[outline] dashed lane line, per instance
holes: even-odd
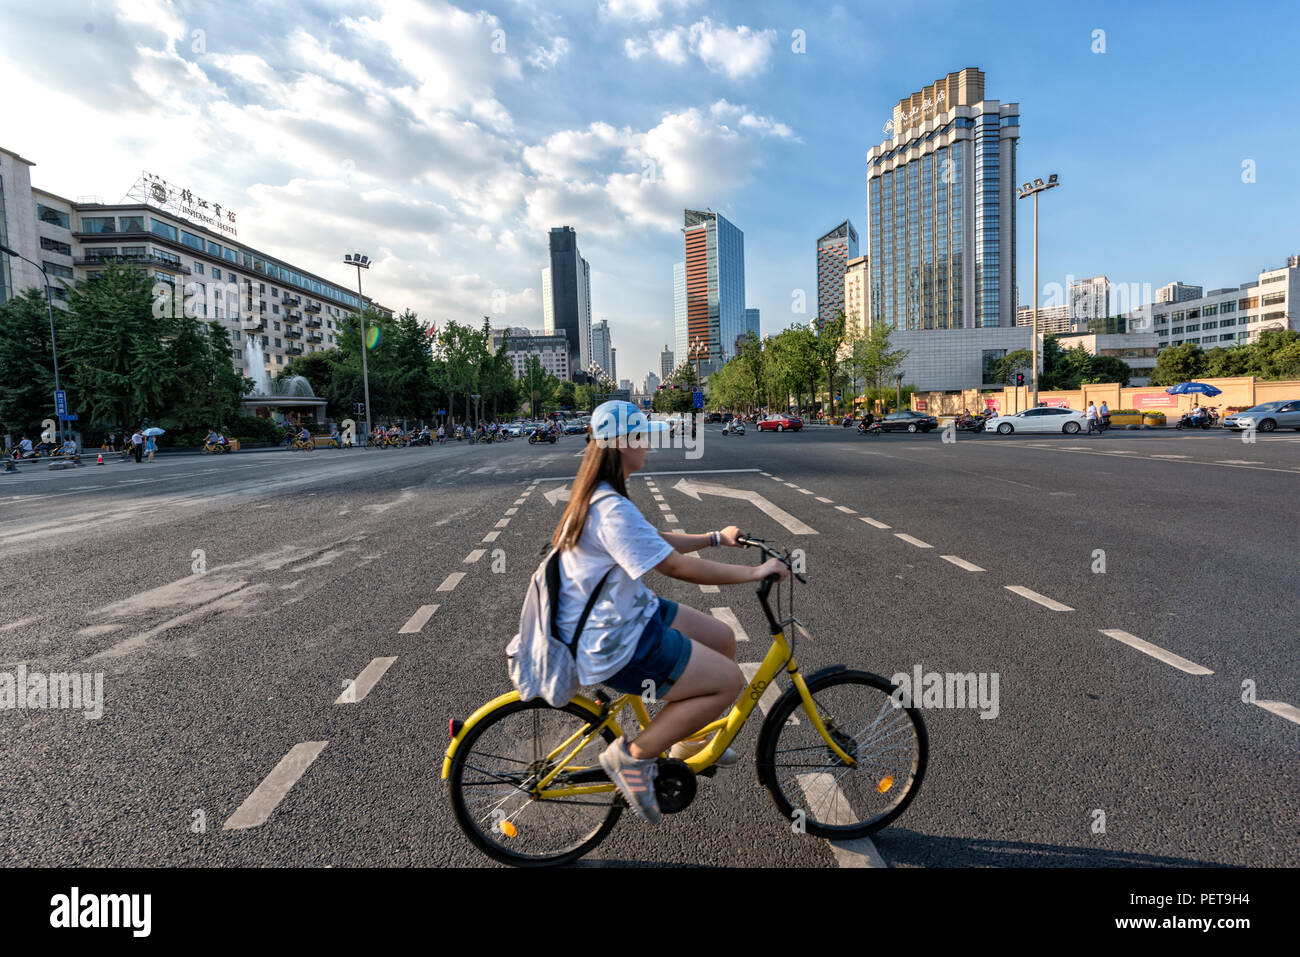
[[[749,636],[730,607],[724,606],[709,609],[711,615],[731,628],[735,634],[735,641],[750,641]]]
[[[903,533],[895,533],[895,537],[898,537],[899,539],[915,546],[915,547],[928,549],[933,547],[933,546],[914,537]]]
[[[504,528],[508,526],[510,522],[510,518],[503,518],[495,524],[494,528],[499,529]]]
[[[831,826],[855,824],[858,820],[847,799],[836,783],[832,775],[825,772],[800,773],[796,777],[808,801],[808,806],[814,808],[827,808],[826,812],[818,811],[817,819]],[[848,841],[827,840],[840,868],[885,868],[887,865],[868,836]]]
[[[842,505],[836,505],[836,510],[843,512],[847,514],[857,514],[855,510]]]
[[[436,591],[443,592],[448,592],[453,590],[467,574],[464,572],[453,572],[447,576],[445,580],[439,585]]]
[[[819,502],[827,504],[833,504],[833,501],[831,499],[819,496],[815,498]]]
[[[1300,709],[1288,703],[1279,701],[1267,701],[1257,700],[1255,703],[1260,707],[1270,712],[1294,723],[1300,724]]]
[[[470,552],[463,561],[464,564],[471,564],[475,563],[482,558],[486,551],[485,549],[475,549]]]
[[[801,487],[796,489],[802,494],[810,495],[813,494],[810,490]]]
[[[889,529],[892,527],[869,517],[859,516],[860,520],[865,523],[879,529]]]
[[[969,572],[984,572],[984,569],[954,555],[942,555],[941,558]]]
[[[420,632],[440,606],[435,604],[421,606],[399,630],[398,634],[411,634]]]
[[[293,747],[224,824],[223,829],[230,830],[257,827],[264,823],[274,810],[327,745],[328,741],[301,742]]]
[[[1072,608],[1020,585],[1006,585],[1006,589],[1024,597],[1054,611],[1075,611]]]
[[[1213,671],[1119,629],[1099,629],[1102,634],[1121,642],[1188,674],[1199,675],[1212,675]]]
[[[333,703],[337,705],[342,704],[358,703],[365,698],[395,661],[397,657],[380,657],[373,659],[339,696]]]
[[[508,517],[515,515],[518,511],[518,507],[512,507],[508,509],[504,514]]]
[[[488,543],[495,542],[500,535],[500,531],[491,531],[484,536],[481,543]]]

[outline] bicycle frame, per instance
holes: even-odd
[[[687,736],[694,739],[714,734],[708,746],[684,761],[697,775],[712,766],[736,737],[779,672],[784,668],[799,693],[804,712],[832,752],[848,766],[853,767],[859,763],[844,751],[828,732],[818,713],[786,637],[786,630],[795,623],[793,618],[777,624],[767,601],[773,582],[765,580],[756,591],[772,629],[772,644],[758,670],[730,712]],[[632,694],[624,694],[608,702],[601,702],[578,695],[572,701],[592,712],[593,722],[576,732],[546,755],[546,760],[556,764],[537,784],[532,796],[541,800],[610,792],[614,787],[601,767],[571,766],[569,762],[600,737],[607,727],[620,737],[623,733],[617,715],[629,706],[639,727],[643,730],[651,720],[642,697]],[[448,777],[452,759],[462,739],[478,722],[498,708],[520,700],[517,691],[511,691],[484,705],[467,720],[454,737],[446,752],[442,773],[443,780]],[[565,787],[549,787],[561,773],[566,774]]]

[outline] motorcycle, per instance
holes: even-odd
[[[557,441],[557,436],[553,432],[541,430],[535,430],[529,434],[528,441],[529,444],[537,444],[540,442],[548,442],[555,445]]]
[[[848,428],[852,426],[853,420],[851,415],[846,415],[841,423],[842,427]]]
[[[722,431],[722,436],[731,435],[743,436],[745,433],[745,426],[737,420],[733,419]]]
[[[875,419],[869,423],[865,420],[859,421],[857,429],[859,434],[865,434],[877,435],[882,434],[883,428],[883,419]]]
[[[988,414],[977,414],[972,416],[964,422],[960,420],[954,420],[954,425],[958,431],[983,432],[988,419]]]
[[[1198,417],[1194,417],[1189,414],[1184,414],[1176,426],[1176,430],[1199,428],[1203,430],[1211,430],[1214,421],[1209,415]]]

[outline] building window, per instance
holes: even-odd
[[[242,350],[233,350],[233,357],[236,359],[242,359],[243,357]]]
[[[150,218],[150,225],[151,231],[156,235],[174,242],[178,240],[178,231],[175,227],[156,219]]]
[[[81,216],[81,231],[85,233],[99,234],[104,233],[116,233],[116,221],[114,217],[95,217]]]
[[[220,258],[222,254],[221,251],[221,246],[217,243],[210,241],[206,242],[207,253],[214,258]]]
[[[279,337],[274,339],[274,344],[276,348],[282,348],[282,341]]]
[[[204,267],[202,263],[198,262],[194,262],[193,267],[193,272],[197,275],[204,275]]]
[[[279,304],[272,304],[272,310],[274,314],[279,314]]]
[[[273,323],[274,331],[281,331],[281,323],[277,321]]]
[[[213,266],[212,273],[213,278],[220,280],[222,277],[221,270]]]
[[[188,232],[181,231],[181,243],[189,247],[202,251],[205,249],[203,238]]]
[[[125,257],[142,257],[147,255],[147,247],[143,246],[122,246],[122,255]]]
[[[272,296],[275,297],[279,297],[279,292],[278,288],[274,287],[272,289]]]
[[[232,341],[240,342],[241,336],[241,332],[238,330],[231,330],[230,334]]]
[[[283,355],[277,354],[275,358],[277,365],[283,365],[284,359]]]
[[[60,226],[64,228],[70,228],[70,220],[68,214],[59,210],[48,207],[38,203],[36,207],[38,219],[42,222],[49,223]]]
[[[118,220],[120,232],[144,232],[144,216],[120,216]]]
[[[1257,308],[1259,304],[1258,297],[1253,297],[1249,298],[1244,298],[1239,300],[1238,305],[1239,309],[1244,310],[1253,308]]]
[[[60,278],[71,279],[74,277],[73,270],[69,267],[47,261],[42,261],[47,273],[52,276]]]
[[[1203,317],[1215,315],[1218,313],[1218,305],[1206,305],[1202,312]]]
[[[1276,293],[1263,296],[1261,299],[1261,305],[1265,306],[1278,304],[1284,302],[1286,298],[1286,293]]]
[[[1232,312],[1236,311],[1236,304],[1230,301],[1219,304],[1219,309],[1220,313]]]
[[[71,255],[71,248],[70,244],[64,243],[44,237],[41,237],[40,241],[41,249],[54,252],[64,255]]]
[[[1282,281],[1286,279],[1286,273],[1264,278],[1259,282],[1262,284],[1268,284]]]

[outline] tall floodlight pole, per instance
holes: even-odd
[[[365,302],[362,294],[361,275],[361,270],[369,268],[370,261],[368,257],[358,253],[345,254],[344,264],[354,265],[357,269],[359,308],[361,323],[361,339],[363,367],[364,411],[364,419],[365,435],[370,436],[370,417],[371,409],[368,384],[368,373],[366,332],[365,327]]]
[[[55,392],[61,391],[61,386],[55,337],[55,325],[52,304],[52,295],[48,273],[43,265],[32,261],[15,250],[6,246],[0,245],[0,253],[21,259],[39,270],[43,275],[47,304],[47,308],[51,333],[51,343]],[[56,438],[61,440],[63,435],[63,420],[59,420],[56,430]]]
[[[1033,241],[1034,245],[1033,274],[1034,289],[1032,331],[1032,362],[1031,371],[1032,393],[1031,407],[1037,407],[1038,403],[1039,374],[1038,305],[1039,292],[1038,269],[1038,193],[1059,185],[1057,174],[1051,174],[1046,184],[1041,178],[1037,178],[1031,183],[1025,183],[1019,190],[1018,198],[1023,199],[1033,196],[1034,202],[1034,220]]]

